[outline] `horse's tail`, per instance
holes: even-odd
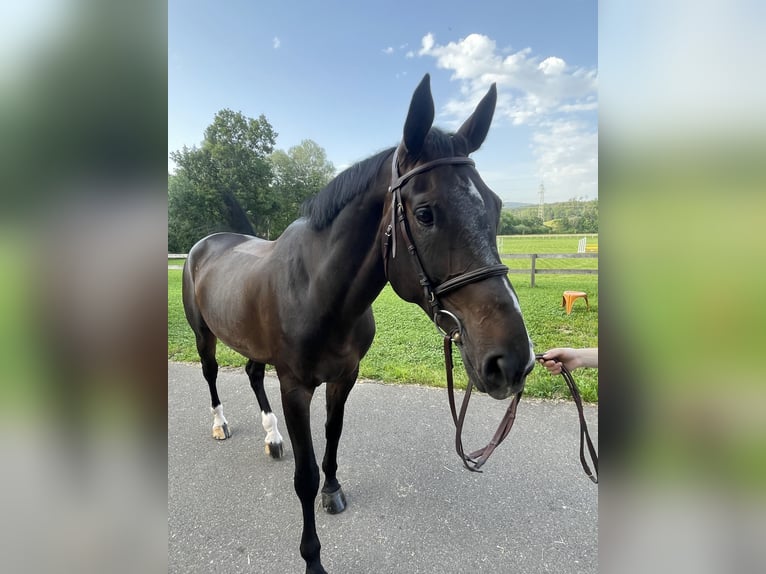
[[[229,213],[229,222],[231,227],[231,231],[254,236],[256,233],[244,210],[238,200],[230,190],[224,190],[222,195],[224,203]]]

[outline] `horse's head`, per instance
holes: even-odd
[[[391,198],[384,215],[384,229],[390,224],[386,260],[388,280],[399,296],[422,307],[458,344],[467,373],[477,388],[498,399],[520,392],[534,364],[534,355],[516,294],[501,263],[496,244],[496,235],[502,204],[500,199],[481,179],[468,155],[479,148],[487,135],[496,104],[496,89],[493,85],[472,114],[454,135],[432,128],[434,106],[430,88],[430,77],[426,75],[413,95],[403,133],[403,139],[394,154],[392,169]]]

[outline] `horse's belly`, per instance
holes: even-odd
[[[277,310],[267,297],[259,296],[256,289],[244,289],[232,294],[230,287],[226,289],[211,289],[205,293],[201,293],[199,299],[205,321],[209,328],[222,343],[248,358],[264,363],[272,363],[276,352],[273,344],[276,339],[274,328],[278,323]]]

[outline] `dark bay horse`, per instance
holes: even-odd
[[[347,504],[336,475],[338,445],[342,430],[345,402],[356,380],[360,361],[372,343],[375,327],[371,305],[388,281],[401,298],[418,305],[439,324],[451,321],[469,378],[481,390],[500,400],[521,391],[534,363],[534,355],[515,292],[500,261],[495,241],[502,201],[485,185],[468,156],[481,146],[489,130],[497,98],[494,84],[471,115],[454,135],[433,128],[434,108],[429,79],[427,74],[413,93],[400,144],[367,159],[344,171],[303,207],[303,215],[272,242],[246,235],[220,233],[204,238],[190,250],[183,272],[183,298],[186,315],[194,332],[205,378],[209,385],[214,416],[213,437],[226,439],[230,435],[216,388],[217,365],[215,351],[217,339],[248,358],[246,370],[261,409],[268,452],[275,457],[282,456],[282,440],[263,388],[265,364],[274,365],[279,379],[285,420],[295,457],[294,486],[304,512],[300,551],[310,574],[323,573],[313,505],[321,482],[311,437],[309,409],[315,388],[326,382],[326,448],[322,466],[325,478],[322,490],[323,507],[330,513],[342,512]]]

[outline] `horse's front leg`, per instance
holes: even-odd
[[[336,476],[337,468],[337,455],[340,438],[342,433],[345,405],[348,396],[355,383],[359,368],[348,378],[327,383],[326,392],[326,398],[327,418],[325,427],[326,431],[326,448],[322,466],[325,476],[325,480],[322,490],[322,506],[329,514],[337,514],[344,511],[346,507],[346,498]]]
[[[303,524],[300,548],[301,555],[306,562],[306,574],[327,574],[321,564],[320,555],[321,546],[316,530],[314,503],[319,487],[319,471],[313,447],[310,424],[310,404],[313,394],[313,389],[299,386],[285,385],[283,380],[282,385],[282,400],[285,419],[295,458],[294,488],[302,506]]]

